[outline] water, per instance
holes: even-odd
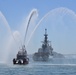
[[[49,61],[43,62],[39,61],[41,62],[37,62],[32,60],[32,56],[28,56],[30,57],[30,61],[28,65],[13,65],[11,61],[9,63],[5,64],[0,64],[0,75],[76,75],[76,55],[70,55],[72,56],[68,55],[67,54],[66,58],[57,58],[49,59]]]
[[[0,55],[0,60],[5,62],[9,60],[8,59],[15,57],[15,56],[19,49],[19,47],[21,47],[23,42],[25,42],[26,49],[28,50],[28,54],[30,54],[36,52],[36,51],[40,46],[40,42],[43,38],[44,29],[47,28],[48,30],[48,36],[49,34],[48,38],[50,41],[54,41],[52,43],[54,50],[61,53],[61,52],[64,53],[62,52],[67,53],[65,52],[69,53],[68,52],[72,53],[72,50],[74,54],[76,47],[75,48],[76,41],[75,39],[76,37],[74,33],[76,32],[76,16],[74,12],[74,11],[71,10],[67,8],[58,8],[54,9],[49,12],[42,17],[43,18],[39,20],[38,23],[34,24],[32,24],[36,22],[37,15],[38,17],[38,13],[37,9],[33,9],[30,13],[26,19],[28,19],[24,22],[24,26],[21,24],[22,25],[18,26],[18,29],[20,26],[21,30],[14,30],[13,32],[13,27],[11,31],[11,29],[8,23],[8,22],[5,17],[2,13],[1,11],[0,14],[0,32],[1,30],[0,35],[0,53],[1,57]],[[24,41],[25,37],[27,41]],[[69,23],[71,22],[74,24]],[[26,35],[27,33],[27,37]],[[25,36],[24,38],[24,34]],[[22,27],[24,28],[21,28]],[[74,30],[71,30],[72,29]],[[39,34],[40,33],[42,34]]]
[[[59,63],[61,64],[57,63],[55,62],[57,61],[51,60],[47,62],[39,62],[29,61],[31,62],[27,65],[22,66],[24,65],[19,65],[7,64],[0,64],[0,75],[76,75],[76,60],[75,58],[75,63],[72,62],[71,64],[66,63],[66,64]],[[51,63],[52,61],[56,63]]]
[[[76,20],[76,15],[75,12],[72,11],[73,11],[67,8],[64,8],[65,7],[57,8],[50,11],[47,14],[44,15],[37,24],[33,30],[30,36],[30,38],[28,39],[28,44],[31,38],[37,29],[41,25],[42,22],[44,22],[44,25],[42,27],[44,26],[45,27],[47,28],[48,26],[45,26],[45,23],[47,25],[46,23],[49,23],[49,25],[50,25],[49,20],[50,20],[51,24],[53,23],[54,26],[54,22],[56,22],[56,21],[58,22],[57,20],[59,16],[61,20],[60,21],[64,23],[61,23],[61,25],[64,25],[63,28],[67,28],[67,26],[64,24],[65,22],[64,22],[64,18],[68,18],[64,16],[68,16],[69,19],[69,15],[73,19],[74,22]],[[53,29],[53,27],[56,28],[56,26],[57,24],[55,24],[55,26],[51,27],[51,29]],[[53,18],[51,19],[51,18]],[[53,19],[55,19],[53,20]],[[44,21],[45,21],[45,22]],[[50,26],[49,27],[50,27]],[[52,30],[51,30],[52,31]]]
[[[38,12],[37,9],[33,9],[30,13],[27,19],[26,30],[24,38],[24,43],[22,44],[25,44],[26,40],[26,38],[29,27],[31,20],[34,15],[36,16],[38,16]],[[35,15],[35,14],[36,14],[37,15]]]
[[[63,53],[63,52],[66,53],[66,52],[70,52],[71,53],[73,51],[73,53],[75,53],[76,47],[75,45],[76,45],[76,40],[75,41],[76,37],[74,33],[76,32],[76,14],[73,11],[66,8],[56,8],[56,9],[51,10],[50,12],[47,13],[44,17],[42,17],[42,19],[36,24],[34,26],[32,25],[32,21],[31,20],[33,20],[33,19],[31,19],[32,16],[31,16],[32,14],[36,16],[37,15],[37,10],[33,11],[29,14],[28,20],[27,20],[27,23],[26,23],[27,25],[26,25],[26,28],[25,27],[23,27],[23,25],[21,26],[26,29],[25,29],[21,29],[21,31],[16,30],[13,33],[11,32],[11,29],[6,19],[5,19],[4,15],[0,12],[0,30],[1,32],[0,32],[0,41],[1,43],[0,43],[0,62],[3,62],[2,64],[0,64],[0,75],[76,75],[76,57],[75,58],[72,58],[69,56],[69,58],[67,58],[67,55],[65,59],[63,58],[63,59],[60,59],[60,58],[51,59],[51,60],[49,60],[48,62],[35,62],[31,58],[30,63],[27,65],[22,66],[22,65],[13,65],[12,62],[11,62],[13,58],[15,57],[17,52],[17,53],[19,48],[18,47],[19,47],[19,44],[16,45],[16,43],[14,42],[15,40],[14,40],[15,37],[16,41],[20,40],[19,36],[22,36],[24,38],[23,36],[25,34],[25,37],[26,37],[26,34],[27,34],[27,37],[29,37],[29,38],[26,38],[27,41],[27,45],[30,45],[26,49],[29,50],[29,52],[31,53],[31,52],[36,52],[36,50],[40,47],[39,43],[36,42],[39,41],[40,43],[41,39],[38,39],[41,38],[42,36],[41,37],[39,33],[41,33],[43,35],[45,27],[48,28],[48,30],[50,30],[50,31],[48,31],[50,35],[50,40],[52,40],[53,41],[52,44],[54,45],[54,50],[57,52],[60,50]],[[8,59],[8,61],[9,63],[5,63],[5,64],[3,64],[4,62],[3,61],[6,61]],[[25,29],[29,31],[27,33],[25,33]],[[31,39],[32,36],[34,36],[34,38],[33,39]],[[33,34],[35,33],[35,34],[37,34],[36,36],[34,35]],[[23,33],[20,34],[20,33],[22,31]],[[34,12],[36,12],[36,15],[35,14]],[[37,33],[37,30],[38,30],[38,33]],[[6,32],[6,35],[5,35],[5,32]],[[32,42],[29,41],[32,40]],[[30,23],[31,25],[29,25]],[[31,25],[33,26],[31,27]],[[13,36],[11,34],[13,34]],[[18,43],[20,43],[19,41]],[[39,47],[37,47],[39,45]],[[35,19],[34,19],[35,22]],[[72,37],[69,37],[72,36]],[[49,28],[51,28],[49,29]],[[69,34],[69,33],[71,33]],[[34,14],[33,13],[34,13]],[[46,25],[46,26],[45,26]],[[73,29],[73,30],[72,30]],[[23,34],[23,35],[22,34]],[[22,39],[23,40],[23,39]],[[74,39],[74,40],[73,40]],[[30,43],[29,43],[30,42]],[[18,45],[18,46],[17,46]],[[37,49],[36,49],[37,48]],[[71,51],[71,52],[70,51]],[[29,53],[28,53],[29,54]]]
[[[36,17],[38,16],[37,11],[36,9],[33,9],[28,16],[25,24],[25,28],[23,33],[25,34],[25,37],[20,37],[23,36],[20,32],[21,31],[16,30],[12,31],[14,30],[11,30],[10,25],[9,25],[7,20],[1,11],[0,12],[0,53],[1,57],[0,55],[0,61],[3,62],[8,62],[9,59],[13,59],[13,56],[14,58],[16,54],[22,45],[23,44],[25,44],[26,36],[27,35],[28,38],[29,34],[29,31],[30,33],[32,28],[33,28],[33,22],[34,22]],[[32,25],[32,26],[31,28],[30,28],[30,27],[31,23]],[[29,27],[30,29],[31,30],[28,30],[29,29]],[[21,32],[23,30],[22,28]],[[28,36],[27,34],[28,33]]]

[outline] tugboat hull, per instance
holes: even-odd
[[[25,60],[24,58],[23,60],[21,59],[18,60],[14,58],[13,61],[14,66],[15,64],[24,65],[28,64],[29,63],[29,59]]]
[[[13,64],[25,65],[29,63],[29,58],[27,57],[27,53],[25,47],[25,45],[23,45],[21,51],[18,51],[17,57],[13,59]]]

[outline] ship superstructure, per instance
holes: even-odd
[[[50,41],[48,41],[48,37],[46,36],[48,36],[47,31],[47,29],[45,29],[44,40],[43,42],[42,40],[42,47],[38,49],[38,52],[34,53],[33,58],[33,60],[38,61],[47,61],[49,59],[49,55],[51,55],[52,57],[53,53],[52,54],[53,50],[53,49],[50,43],[52,42]]]

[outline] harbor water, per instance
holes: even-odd
[[[1,62],[0,67],[0,75],[76,75],[76,58],[70,58],[72,57],[68,58],[61,58],[63,59],[58,58],[50,59],[49,61],[43,62],[40,61],[36,62],[38,61],[33,61],[31,58],[30,61],[28,65],[13,65],[12,63],[2,64]]]

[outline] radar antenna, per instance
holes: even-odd
[[[48,39],[47,35],[48,37],[47,30],[47,29],[45,29],[45,33],[44,36],[45,36],[44,40],[46,44],[48,42],[47,38]]]

